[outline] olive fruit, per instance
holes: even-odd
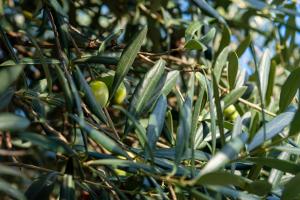
[[[105,107],[107,103],[109,96],[109,91],[107,86],[104,82],[96,80],[97,81],[92,81],[90,84],[91,89],[96,100],[102,107]]]
[[[228,120],[233,121],[237,118],[239,114],[238,113],[234,106],[235,105],[232,105],[228,106],[226,109],[225,107],[224,114],[224,115]]]
[[[113,99],[113,102],[116,104],[123,104],[121,103],[125,100],[127,93],[126,88],[123,82],[122,82],[118,88]]]
[[[127,93],[126,88],[124,83],[122,82],[116,91],[114,96],[112,100],[113,100],[113,103],[118,104],[122,104],[126,97]],[[111,88],[113,83],[114,77],[115,76],[110,75],[108,76],[102,77],[97,80],[99,80],[104,82],[107,86],[110,91]]]

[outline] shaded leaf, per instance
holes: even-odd
[[[17,115],[10,113],[1,113],[0,116],[0,130],[5,131],[18,131],[26,129],[30,124],[30,122],[27,118],[21,117]]]
[[[23,70],[24,66],[22,65],[16,65],[15,63],[15,65],[8,67],[1,67],[0,70],[0,95],[2,95],[14,81],[16,81]]]
[[[250,193],[251,193],[261,196],[267,195],[271,190],[272,188],[272,186],[268,181],[264,180],[256,180],[251,183],[249,185],[248,183],[245,189],[246,190]]]
[[[28,200],[29,199],[34,200],[45,199],[49,199],[50,196],[54,188],[54,185],[59,175],[57,172],[51,172],[40,176],[35,180],[33,182],[26,191],[25,194]]]
[[[89,63],[93,64],[93,63],[109,65],[117,65],[119,60],[120,59],[118,59],[114,57],[102,56],[100,56],[96,55],[98,56],[91,55],[93,56],[88,56],[80,58],[74,60],[72,61],[76,64],[85,64]]]
[[[56,59],[52,58],[44,58],[44,61],[43,61],[40,59],[34,59],[27,57],[20,59],[18,64],[21,65],[38,65],[43,64],[43,62],[46,64],[60,64],[60,61]],[[12,60],[8,60],[0,64],[0,68],[5,67],[15,66],[17,64]]]
[[[190,140],[191,132],[192,110],[192,100],[194,92],[194,74],[192,74],[189,83],[189,88],[188,93],[183,103],[180,108],[179,115],[179,124],[177,129],[175,150],[176,150],[175,156],[175,160],[176,164],[179,164],[186,149],[188,148]]]
[[[164,124],[167,107],[167,101],[166,97],[162,95],[158,100],[152,113],[150,114],[149,121],[147,129],[147,139],[150,147],[153,151],[155,149],[156,143],[158,139],[160,136]]]
[[[60,199],[65,200],[71,200],[75,199],[75,183],[72,175],[64,174],[61,185],[60,192]]]
[[[250,181],[247,179],[240,176],[225,172],[217,171],[219,172],[214,172],[206,174],[202,176],[196,181],[195,181],[197,185],[219,185],[223,186],[232,185],[237,186],[241,188],[245,188],[246,184],[248,184]]]
[[[73,116],[73,119],[78,123],[80,127],[88,133],[88,137],[89,137],[95,141],[98,144],[102,146],[109,151],[113,153],[114,153],[128,157],[127,153],[113,140],[109,137],[104,134],[104,133],[92,128],[83,121],[81,120],[77,117]]]
[[[300,180],[300,174],[298,174],[290,180],[284,187],[281,198],[283,200],[295,200],[300,198],[300,192],[299,188]]]
[[[296,164],[289,161],[277,159],[277,158],[258,157],[250,157],[252,158],[247,158],[247,161],[250,161],[255,163],[258,164],[268,167],[280,170],[284,172],[290,173],[292,174],[296,174],[300,172],[299,165]]]
[[[250,35],[249,35],[240,43],[235,52],[236,52],[237,57],[241,57],[245,51],[249,46],[251,42],[251,40],[252,40]]]
[[[199,41],[196,40],[196,39],[192,39],[190,40],[186,43],[184,47],[187,49],[192,50],[196,50],[205,51],[207,49],[206,46]]]
[[[8,106],[9,102],[10,103],[15,92],[15,89],[11,87],[12,88],[9,88],[5,91],[3,93],[0,97],[0,110],[1,110]]]
[[[43,149],[46,149],[51,151],[58,152],[65,154],[71,155],[75,155],[75,152],[65,143],[61,140],[57,138],[53,137],[49,137],[34,133],[27,132],[23,132],[18,135],[19,138],[22,139],[29,141],[33,144],[38,146]]]
[[[204,0],[193,0],[194,3],[202,10],[211,16],[215,18],[221,23],[225,25],[227,25],[226,21],[223,18],[219,13]]]

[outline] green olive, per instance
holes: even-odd
[[[122,82],[118,88],[113,99],[113,102],[116,104],[122,104],[126,97],[127,93],[126,88],[123,82]]]
[[[94,95],[97,102],[103,107],[105,107],[107,103],[109,96],[109,91],[107,86],[104,82],[96,80],[97,81],[92,81],[90,84],[91,89]]]
[[[224,114],[225,118],[226,118],[231,121],[234,121],[238,116],[239,115],[237,111],[234,106],[235,105],[232,105],[228,106],[226,109],[225,107]]]
[[[124,83],[122,82],[116,91],[116,92],[112,100],[113,100],[113,103],[118,104],[122,104],[126,97],[127,93],[126,88]],[[107,86],[110,91],[111,88],[113,83],[114,77],[115,76],[110,75],[109,76],[105,76],[98,79],[99,80],[104,82]]]

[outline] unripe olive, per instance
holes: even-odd
[[[239,115],[237,111],[234,106],[235,105],[232,105],[228,106],[226,109],[225,107],[224,114],[225,118],[226,118],[231,121],[234,121],[238,116]]]
[[[122,104],[126,97],[127,93],[126,88],[124,84],[125,83],[121,83],[115,94],[114,99],[113,97],[113,102],[116,104]]]
[[[113,100],[113,103],[118,104],[122,104],[126,97],[127,93],[126,88],[123,82],[122,82],[116,91],[114,96],[112,100]],[[114,77],[115,76],[110,75],[108,76],[107,76],[99,78],[99,80],[104,82],[107,86],[110,91],[111,88],[113,83]]]
[[[107,86],[104,82],[96,80],[97,81],[92,81],[90,84],[91,89],[94,95],[97,102],[103,107],[105,107],[107,103],[109,96],[109,91]]]

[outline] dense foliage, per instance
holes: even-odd
[[[299,109],[300,63],[299,6],[296,1],[260,0],[224,0],[220,1],[202,0],[150,0],[0,0],[0,176],[0,199],[7,199],[156,199],[300,199],[300,168],[299,164],[300,146],[300,113]]]

